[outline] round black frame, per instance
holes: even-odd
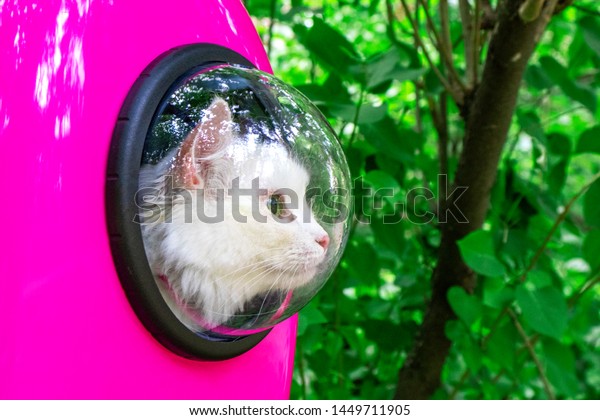
[[[134,311],[147,330],[165,347],[179,355],[194,360],[225,360],[240,355],[257,345],[271,329],[239,338],[234,341],[212,341],[195,334],[179,321],[162,297],[147,261],[140,226],[135,220],[139,220],[138,211],[134,198],[138,188],[139,173],[145,140],[159,106],[172,91],[172,87],[184,78],[205,68],[223,64],[239,65],[251,68],[256,68],[249,60],[232,50],[213,44],[192,44],[173,49],[156,58],[143,72],[134,83],[121,108],[112,137],[107,168],[105,196],[107,225],[113,258],[121,284]]]

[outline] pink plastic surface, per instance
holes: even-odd
[[[3,186],[0,214],[3,226],[0,264],[0,399],[281,399],[289,396],[296,328],[295,317],[277,326],[263,342],[246,354],[226,362],[200,362],[184,359],[163,348],[145,329],[134,314],[122,290],[113,265],[105,224],[104,203],[105,171],[111,136],[118,112],[134,80],[153,59],[173,47],[198,42],[217,43],[241,53],[266,72],[270,70],[262,45],[243,6],[236,0],[147,2],[142,0],[18,1],[0,1],[0,177]]]

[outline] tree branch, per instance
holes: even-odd
[[[392,5],[391,0],[386,0],[385,5],[386,5],[386,9],[387,25],[386,29],[388,37],[393,45],[397,46],[399,43],[395,33],[393,24],[394,20],[394,13]]]
[[[588,280],[590,281],[585,282],[579,290],[571,296],[568,303],[569,307],[573,307],[584,294],[589,290],[593,289],[596,285],[600,284],[600,275],[598,275]]]
[[[495,27],[497,20],[497,15],[495,10],[492,6],[489,0],[483,0],[481,5],[483,14],[481,21],[480,28],[482,30],[491,30]]]
[[[463,102],[463,96],[461,92],[453,87],[449,82],[442,74],[435,64],[433,62],[427,51],[423,42],[419,34],[419,28],[412,16],[405,0],[401,0],[404,10],[413,30],[413,35],[416,43],[420,48],[429,66],[438,78],[444,87],[453,98],[457,104],[461,105]]]
[[[449,219],[442,227],[442,236],[437,265],[432,276],[432,295],[415,343],[399,374],[395,397],[401,399],[424,399],[430,397],[439,386],[440,374],[451,344],[445,335],[446,321],[456,318],[447,300],[447,290],[456,284],[472,291],[475,284],[475,275],[462,259],[456,241],[482,226],[489,206],[490,193],[495,180],[498,164],[514,112],[520,85],[524,72],[538,40],[555,8],[556,0],[548,2],[537,19],[527,24],[520,19],[517,12],[523,0],[505,0],[498,8],[498,22],[490,43],[479,87],[465,112],[466,121],[465,140],[455,178],[455,185],[468,188],[457,203],[448,203],[447,206],[460,204],[460,210],[469,223],[461,223],[456,219]]]
[[[585,193],[594,182],[600,179],[600,173],[597,174],[574,195],[565,206],[556,219],[548,233],[532,258],[528,266],[520,277],[521,282],[525,281],[528,273],[533,269],[546,248],[549,242],[559,226],[565,219],[573,205],[581,195]]]
[[[549,399],[556,399],[554,392],[553,392],[543,367],[539,359],[536,354],[532,343],[527,335],[518,319],[517,315],[509,308],[508,313],[512,320],[514,325],[523,341],[527,350],[531,357],[538,371],[539,375],[544,387],[546,393]]]
[[[435,130],[436,130],[438,137],[438,149],[439,175],[448,175],[448,144],[449,140],[447,114],[447,96],[446,92],[441,92],[439,99],[439,108],[432,97],[428,95],[427,100]],[[439,194],[436,211],[436,215],[444,207],[443,199],[447,194],[447,186],[443,184],[438,185],[439,190]]]
[[[441,39],[438,33],[432,18],[430,14],[428,9],[428,5],[426,5],[424,0],[417,0],[417,4],[420,4],[424,11],[426,19],[427,25],[435,43],[436,48],[442,53],[441,48]]]
[[[270,7],[270,17],[268,29],[268,36],[267,47],[266,46],[268,58],[269,57],[270,58],[272,50],[273,28],[274,28],[276,11],[276,6],[277,0],[271,0]]]
[[[466,66],[467,84],[470,88],[474,88],[473,71],[474,66],[473,61],[474,54],[473,51],[473,42],[472,31],[474,30],[471,15],[470,6],[467,0],[459,0],[459,8],[463,29],[463,35]]]
[[[448,72],[447,74],[450,78],[451,82],[455,82],[455,84],[459,86],[463,93],[466,91],[466,87],[457,72],[454,66],[450,42],[446,42],[445,37],[440,36],[435,27],[433,20],[429,11],[429,6],[425,4],[423,0],[417,0],[422,6],[424,10],[428,27],[429,27],[435,41],[436,46],[438,50],[443,63]],[[444,8],[443,7],[442,3],[440,3],[440,9]],[[443,14],[441,19],[444,19]],[[447,10],[447,3],[446,8]]]
[[[480,57],[480,45],[481,41],[480,36],[480,25],[481,19],[480,0],[475,0],[475,7],[473,19],[474,25],[473,23],[472,37],[473,35],[472,48],[472,52],[473,56],[472,61],[472,66],[473,64],[471,79],[474,87],[476,87],[478,82],[479,61]]]
[[[439,173],[442,175],[448,174],[448,143],[449,141],[448,124],[447,96],[444,91],[440,96],[440,101],[439,99],[440,106],[439,115],[440,117],[438,133]],[[440,186],[440,192],[443,197],[445,197],[447,192],[446,190],[446,186]]]
[[[365,92],[366,89],[364,85],[361,85],[361,88],[358,101],[355,107],[355,112],[353,120],[353,127],[351,135],[348,144],[347,148],[350,149],[357,135],[358,131],[358,122],[360,114],[361,109],[363,105]]]
[[[448,0],[440,0],[438,5],[439,9],[440,18],[441,24],[441,29],[440,42],[441,46],[444,50],[448,52],[449,67],[450,66],[454,69],[454,65],[452,51],[452,45],[450,33],[449,12],[448,4]]]

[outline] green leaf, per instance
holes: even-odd
[[[360,109],[357,122],[360,124],[369,124],[378,122],[384,119],[387,114],[387,107],[385,104],[377,107],[371,104],[363,104]],[[356,115],[356,104],[333,103],[329,102],[327,106],[332,116],[336,117],[348,122],[353,122]]]
[[[537,289],[541,289],[549,286],[552,284],[552,280],[551,276],[547,272],[535,269],[527,273],[526,281]]]
[[[424,77],[425,87],[426,92],[433,96],[437,95],[444,91],[445,89],[439,78],[432,69],[426,72]]]
[[[535,112],[531,112],[523,113],[517,112],[517,119],[522,130],[530,136],[536,139],[544,144],[546,143],[546,136],[544,130],[542,126],[539,118]]]
[[[571,152],[571,142],[569,137],[561,133],[552,133],[547,136],[547,140],[546,144],[548,169],[545,174],[545,180],[548,186],[548,190],[555,196],[560,197],[563,188],[566,182],[567,176],[567,170],[569,165]]]
[[[583,255],[584,259],[588,262],[592,270],[595,270],[600,267],[600,229],[594,229],[587,234],[583,242]]]
[[[550,56],[542,56],[539,60],[540,66],[543,71],[554,84],[555,85],[560,85],[563,81],[567,79],[567,73],[565,68],[554,58]]]
[[[463,322],[453,319],[446,322],[444,329],[446,337],[450,340],[456,342],[461,340],[464,335],[468,334],[468,331],[465,326]]]
[[[345,326],[341,328],[341,332],[346,341],[350,346],[354,350],[358,352],[361,356],[361,358],[364,358],[364,351],[367,344],[366,341],[364,332],[355,326]]]
[[[392,80],[391,74],[398,64],[400,57],[398,50],[392,47],[389,51],[369,58],[365,64],[364,70],[365,72],[366,88],[371,89],[391,80]]]
[[[540,289],[534,289],[530,286],[526,285],[518,285],[516,292],[516,300],[522,312],[523,318],[532,329],[541,334],[560,340],[567,326],[568,310],[563,294],[557,289],[551,286]]]
[[[375,298],[365,305],[361,305],[361,307],[364,306],[364,311],[368,319],[372,320],[376,320],[385,321],[389,322],[390,314],[393,310],[395,302]]]
[[[327,319],[316,306],[317,305],[313,302],[302,309],[299,314],[298,329],[298,335],[302,335],[308,327],[312,325],[326,323]]]
[[[547,144],[546,144],[548,152],[554,155],[561,157],[568,157],[571,153],[571,142],[570,137],[564,134],[560,133],[551,133],[546,136],[547,138]]]
[[[379,268],[377,254],[372,245],[363,241],[351,241],[347,246],[345,253],[345,261],[347,261],[349,273],[361,282],[367,284],[372,284],[376,283],[379,276]]]
[[[545,239],[549,232],[552,227],[554,220],[550,218],[546,215],[541,213],[539,213],[530,218],[528,227],[527,236],[531,241],[533,243],[539,243]]]
[[[271,0],[252,0],[252,15],[258,17],[271,17]]]
[[[387,320],[367,320],[362,324],[367,338],[379,344],[380,348],[384,351],[390,352],[398,348],[398,342],[403,342],[410,341],[411,339],[410,333],[412,333],[411,328],[408,332],[404,327],[404,325],[395,324]]]
[[[306,324],[304,324],[302,334],[298,334],[298,343],[304,346],[303,352],[306,354],[311,354],[322,349],[323,345],[323,336],[326,330],[325,328],[326,324],[313,324],[310,328],[306,328]],[[302,317],[300,314],[299,318],[299,327],[301,322],[305,322],[300,320]]]
[[[597,19],[590,16],[586,16],[580,20],[578,26],[582,29],[585,41],[590,48],[600,57],[600,24]]]
[[[593,89],[580,85],[576,82],[571,79],[566,79],[561,86],[564,93],[569,97],[585,106],[590,112],[595,113],[597,108],[597,97],[595,92]]]
[[[378,8],[380,0],[370,0],[368,10],[369,16],[373,16],[376,13],[378,13]]]
[[[402,56],[401,52],[397,48],[394,47],[382,54],[372,57],[365,63],[364,68],[366,83],[366,87],[371,90],[375,89],[384,84],[393,80],[398,81],[413,80],[425,74],[426,69],[422,68],[412,68],[403,66],[401,62]]]
[[[405,247],[404,228],[402,223],[385,223],[382,217],[372,217],[371,220],[370,226],[375,236],[377,243],[386,248],[394,252],[398,256],[402,255]]]
[[[375,191],[382,189],[392,189],[395,193],[401,189],[396,179],[386,172],[379,170],[374,170],[367,173],[363,178],[364,182],[372,186]]]
[[[540,66],[535,64],[530,64],[527,69],[524,77],[527,84],[537,89],[541,90],[549,88],[555,85],[546,73]]]
[[[571,348],[556,342],[555,340],[543,340],[544,363],[546,367],[546,374],[550,382],[555,388],[558,393],[563,396],[569,398],[573,398],[578,394],[580,387],[578,379],[576,375],[576,362],[575,357]]]
[[[568,70],[554,58],[550,56],[544,56],[540,58],[540,63],[553,82],[557,84],[567,96],[583,105],[594,114],[597,106],[597,99],[594,91],[578,84],[568,77]]]
[[[317,105],[323,105],[327,106],[333,104],[343,104],[355,107],[355,105],[351,97],[340,78],[334,75],[328,78],[322,85],[314,84],[306,84],[296,85],[295,87]]]
[[[516,344],[519,343],[519,337],[513,325],[508,322],[503,322],[496,328],[488,342],[486,348],[486,352],[494,362],[495,362],[512,373],[515,369],[516,357]]]
[[[501,309],[507,306],[514,300],[515,294],[514,290],[508,286],[502,278],[490,278],[485,278],[483,285],[483,303],[487,306],[498,309]]]
[[[451,320],[445,323],[445,335],[454,343],[455,349],[471,372],[476,374],[482,366],[483,356],[480,346],[473,339],[469,331],[465,325],[464,321]]]
[[[387,116],[381,120],[372,124],[364,124],[360,125],[360,129],[367,141],[377,149],[382,151],[392,158],[400,162],[414,162],[415,150],[422,142],[422,137],[413,131],[409,130],[400,130],[394,120]]]
[[[476,230],[457,242],[462,256],[466,264],[476,272],[480,274],[492,277],[500,277],[504,275],[506,271],[504,266],[496,257],[491,233],[483,230]]]
[[[472,339],[470,335],[467,335],[465,340],[460,342],[458,346],[460,352],[465,362],[469,369],[472,373],[477,374],[482,366],[483,360],[483,354],[481,349],[479,345]]]
[[[330,358],[336,357],[342,349],[344,343],[342,337],[333,331],[329,331],[326,336],[325,340],[325,344],[324,348]]]
[[[349,77],[354,76],[353,69],[362,64],[362,61],[353,44],[347,39],[337,30],[321,19],[316,17],[313,20],[313,26],[307,30],[303,25],[295,25],[294,30],[300,42],[324,65],[332,71],[337,73],[342,76]]]
[[[588,61],[590,61],[595,55],[594,51],[590,47],[584,36],[583,31],[579,30],[574,33],[573,39],[568,48],[568,67],[572,69],[578,69],[586,66]]]
[[[566,182],[567,176],[567,169],[568,163],[566,159],[563,159],[551,167],[547,173],[546,177],[546,181],[548,185],[548,189],[553,195],[558,196],[561,192]]]
[[[585,220],[588,225],[596,228],[600,227],[600,179],[597,179],[590,187],[587,191],[584,196],[583,211]]]
[[[358,177],[362,171],[361,170],[364,164],[365,154],[362,150],[354,146],[345,149],[345,154],[348,165],[349,166],[351,175],[353,179]]]
[[[477,297],[469,294],[461,287],[457,286],[453,286],[448,291],[447,298],[451,307],[460,320],[461,320],[469,327],[473,325],[477,320],[481,318],[483,308],[481,303]]]
[[[506,240],[502,249],[502,255],[510,260],[515,266],[524,266],[528,260],[527,257],[532,245],[530,240],[528,240],[526,231],[519,229],[511,229],[508,233]]]
[[[580,136],[578,140],[576,149],[576,153],[600,153],[600,125],[597,125],[583,132]]]

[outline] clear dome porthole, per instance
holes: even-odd
[[[193,44],[171,49],[149,64],[131,88],[117,117],[108,158],[105,190],[107,231],[115,267],[125,295],[141,323],[162,346],[183,357],[200,360],[226,360],[248,351],[266,337],[272,327],[297,312],[320,290],[338,263],[346,241],[351,213],[350,179],[347,164],[333,130],[314,105],[299,92],[270,75],[253,68],[252,63],[234,51],[214,44]]]
[[[324,284],[339,260],[345,243],[351,206],[349,174],[341,148],[331,128],[316,108],[299,92],[261,71],[232,65],[221,65],[190,75],[173,87],[160,105],[146,137],[139,176],[139,192],[136,197],[144,247],[156,284],[169,307],[181,322],[194,333],[213,340],[232,340],[270,327],[294,314],[309,301]]]

